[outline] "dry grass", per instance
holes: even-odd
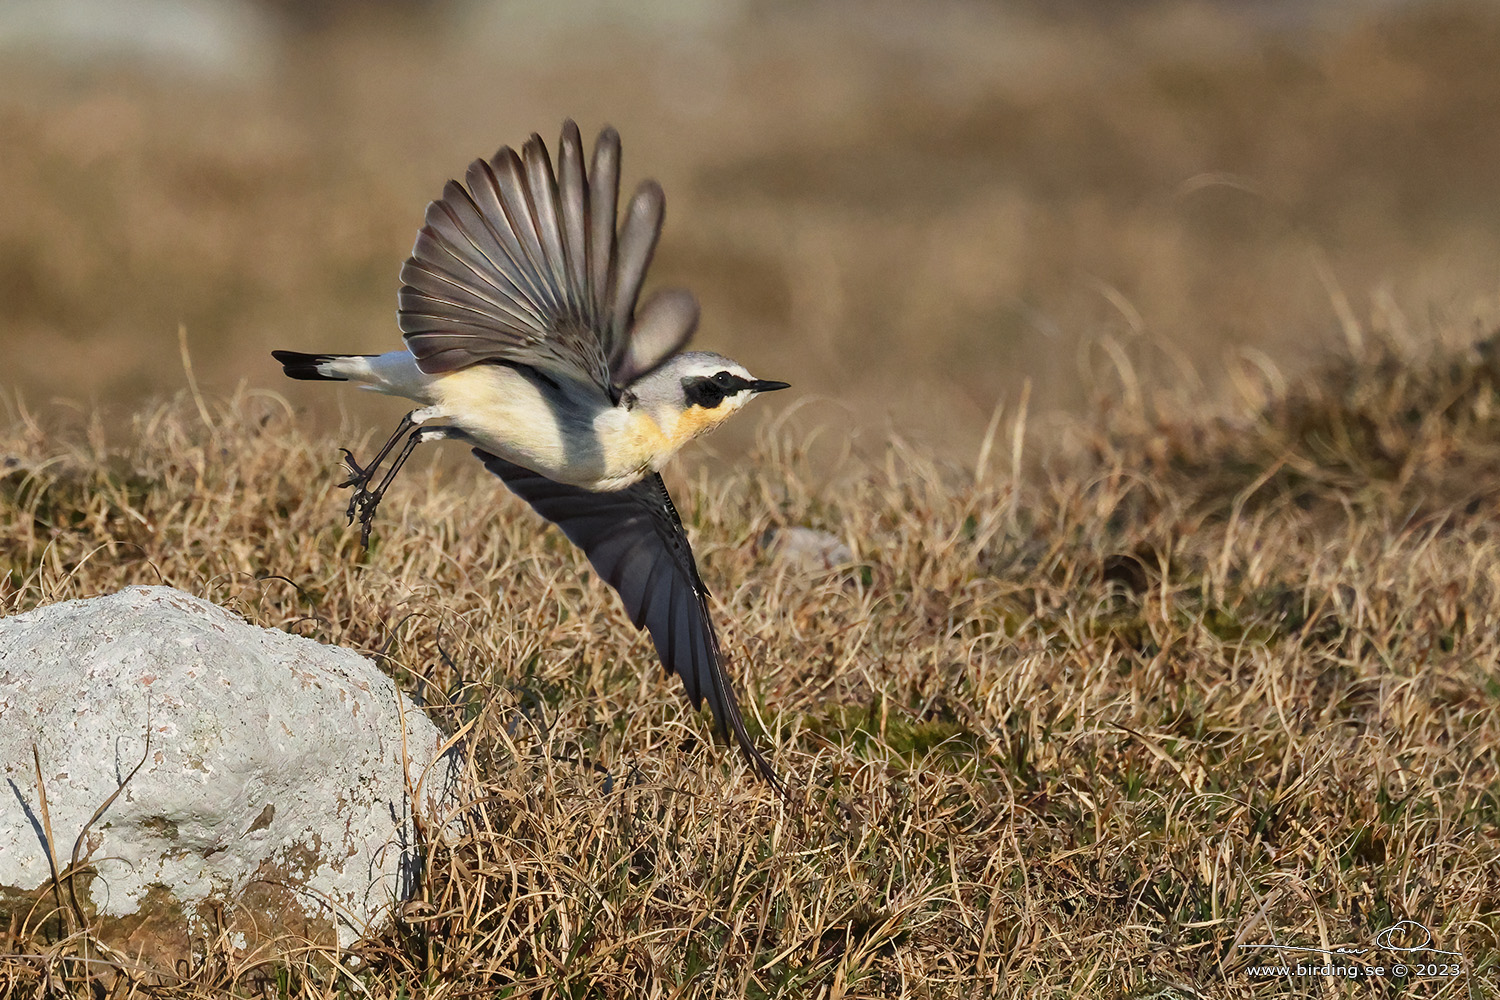
[[[1278,994],[1493,996],[1500,952],[1500,548],[1493,525],[1500,493],[1500,381],[1489,345],[1403,350],[1374,335],[1308,380],[1246,382],[1257,403],[1236,416],[1146,393],[1111,410],[1023,477],[939,465],[896,442],[880,463],[814,475],[799,445],[768,434],[742,471],[676,483],[751,718],[794,787],[789,809],[710,737],[580,555],[476,469],[414,466],[387,504],[368,553],[341,521],[334,445],[304,436],[280,396],[253,391],[141,410],[119,446],[95,422],[50,429],[19,413],[0,443],[0,594],[5,611],[160,581],[218,600],[258,622],[377,653],[445,727],[473,722],[467,836],[429,847],[424,887],[395,930],[345,958],[208,955],[200,967],[152,987],[99,975],[98,995],[346,997],[589,996],[1256,996]],[[1413,981],[1252,978],[1246,968],[1269,959],[1238,944],[1359,945],[1406,918],[1431,927],[1439,947],[1464,953],[1467,977]],[[0,940],[0,994],[88,993],[73,944],[13,927]],[[758,546],[766,528],[794,524],[835,531],[858,553],[858,566],[823,577],[789,573]],[[1009,446],[1022,435],[1001,424],[989,466],[1027,465]]]
[[[0,995],[406,997],[530,996],[1495,995],[1500,966],[1500,541],[1500,362],[1459,332],[1496,321],[1499,18],[1490,6],[1420,5],[1323,35],[1238,32],[1231,6],[1166,3],[1031,18],[998,4],[884,5],[856,22],[840,4],[754,4],[732,31],[529,34],[466,25],[455,5],[392,24],[388,12],[289,37],[273,75],[242,86],[186,86],[124,69],[85,72],[17,58],[0,67],[0,280],[14,384],[45,418],[14,407],[0,441],[2,611],[163,581],[231,606],[253,620],[377,654],[447,729],[471,724],[470,834],[429,848],[427,881],[395,931],[347,956],[206,954],[200,967],[147,984],[76,963],[80,943],[0,926]],[[377,433],[361,418],[325,434],[333,396],[228,389],[280,380],[268,347],[369,351],[391,347],[394,276],[427,198],[469,158],[569,115],[622,128],[629,177],[659,176],[673,205],[655,279],[692,286],[705,299],[704,343],[840,408],[805,410],[808,425],[841,421],[819,440],[766,427],[750,460],[672,482],[711,588],[749,716],[795,789],[787,808],[710,735],[579,554],[470,463],[417,463],[387,503],[370,551],[341,523],[335,447]],[[1364,944],[1406,918],[1465,956],[1466,978],[1415,981],[1252,978],[1253,943]],[[792,573],[761,546],[768,527],[833,530],[859,555],[856,567],[823,577]],[[178,324],[186,324],[207,396],[142,407],[140,400],[180,384]],[[1026,379],[1036,404],[1023,434],[1013,404],[973,463],[994,400],[1019,398]],[[65,420],[46,401],[53,393],[98,400]],[[1342,327],[1342,353],[1304,368]],[[885,419],[917,443],[886,446]],[[1213,399],[1227,386],[1244,399],[1232,413]],[[1096,403],[1091,418],[1038,418]],[[1151,390],[1182,372],[1188,392]]]

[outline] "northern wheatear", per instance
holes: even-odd
[[[584,551],[598,574],[618,591],[635,626],[647,628],[664,667],[681,675],[693,708],[708,699],[720,734],[737,742],[753,769],[774,786],[776,775],[747,733],[724,667],[725,658],[709,615],[708,594],[659,470],[685,443],[719,425],[757,394],[788,385],[754,378],[744,367],[715,353],[680,352],[696,328],[700,308],[690,291],[665,289],[636,305],[662,226],[665,196],[653,180],[639,185],[616,232],[621,142],[612,127],[601,132],[586,172],[579,129],[569,120],[563,126],[556,175],[542,139],[534,133],[519,155],[508,147],[469,166],[464,183],[448,181],[441,198],[429,205],[413,251],[401,270],[397,317],[407,348],[375,356],[272,352],[293,379],[349,381],[419,403],[368,465],[361,466],[347,450],[350,523],[358,516],[367,542],[376,507],[413,448],[423,440],[462,439],[491,472]],[[377,471],[405,437],[404,445],[376,483]]]

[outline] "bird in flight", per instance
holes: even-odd
[[[464,440],[490,472],[583,550],[596,572],[618,592],[634,625],[647,629],[664,667],[680,676],[695,710],[707,699],[722,738],[735,740],[754,772],[779,789],[776,773],[746,731],[709,611],[708,593],[659,469],[686,443],[717,426],[760,393],[787,388],[787,383],[754,378],[742,365],[714,353],[682,351],[696,329],[700,308],[690,291],[667,288],[640,302],[641,289],[661,231],[665,196],[656,181],[643,182],[630,199],[617,229],[621,141],[613,128],[602,129],[587,170],[579,130],[571,119],[563,125],[556,172],[542,139],[534,133],[519,153],[508,147],[470,164],[463,182],[451,181],[428,207],[413,250],[402,269],[397,315],[406,348],[378,355],[312,354],[281,350],[271,352],[292,379],[347,381],[419,403],[370,462],[361,466],[347,449],[350,524],[357,518],[365,545],[381,498],[417,444],[440,439]]]

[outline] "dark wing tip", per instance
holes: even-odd
[[[664,210],[665,194],[659,182],[652,178],[648,178],[640,183],[633,194],[627,211],[652,216],[660,215]]]
[[[596,169],[602,169],[610,175],[606,179],[618,185],[618,173],[622,147],[619,133],[612,125],[604,124],[596,137],[593,155],[593,162]]]

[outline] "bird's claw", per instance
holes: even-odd
[[[381,498],[380,490],[367,490],[373,467],[361,467],[348,449],[342,449],[344,456],[344,460],[351,474],[349,479],[339,484],[339,488],[353,488],[354,492],[351,496],[346,512],[348,522],[351,526],[357,517],[361,525],[361,546],[367,548],[375,513]]]
[[[369,481],[371,469],[358,465],[352,452],[346,448],[341,448],[346,466],[350,474],[350,478],[339,484],[337,488],[348,488],[352,486],[361,486]]]
[[[368,548],[368,542],[372,529],[374,517],[382,495],[377,491],[366,491],[361,487],[351,501],[351,511],[357,507],[358,511],[357,518],[361,526],[360,544],[364,548]],[[351,512],[349,524],[354,523],[355,515]]]

